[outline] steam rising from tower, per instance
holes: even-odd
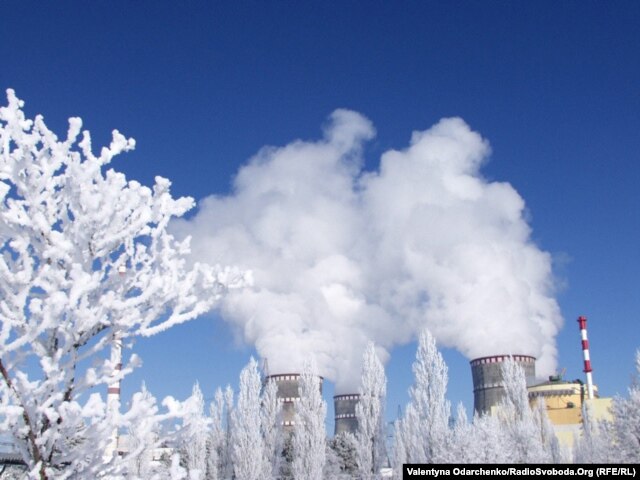
[[[384,152],[377,170],[363,171],[363,147],[375,135],[371,122],[356,112],[338,109],[331,115],[322,140],[312,141],[297,140],[283,147],[265,147],[237,172],[230,195],[203,198],[197,216],[174,223],[173,230],[180,237],[191,235],[193,260],[232,263],[254,272],[254,286],[224,296],[221,313],[226,321],[269,362],[273,373],[301,371],[304,357],[315,356],[320,374],[336,383],[336,394],[352,392],[358,383],[362,354],[368,341],[374,341],[383,355],[397,345],[407,343],[427,326],[442,347],[454,347],[471,359],[514,351],[539,358],[537,367],[543,375],[555,371],[556,353],[555,338],[562,321],[554,295],[550,255],[532,243],[523,200],[508,183],[486,180],[479,171],[490,150],[487,142],[458,118],[444,119],[428,130],[413,133],[408,148]]]

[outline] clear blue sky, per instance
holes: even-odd
[[[106,144],[114,127],[137,140],[136,151],[118,159],[114,167],[149,185],[157,174],[172,179],[174,194],[200,198],[228,193],[235,171],[264,145],[284,145],[297,138],[316,139],[327,116],[336,108],[349,108],[364,114],[375,124],[377,136],[365,149],[366,169],[376,169],[381,152],[406,146],[412,131],[426,129],[443,117],[459,116],[491,143],[492,154],[482,173],[488,179],[509,182],[526,201],[535,243],[553,255],[555,274],[563,287],[556,295],[566,322],[558,337],[559,367],[566,367],[568,379],[584,376],[576,316],[588,316],[595,380],[603,395],[625,394],[633,371],[633,354],[640,345],[640,193],[640,3],[631,1],[493,2],[466,1],[346,2],[63,1],[57,2],[3,1],[0,12],[0,88],[14,88],[31,115],[42,112],[49,126],[64,135],[67,117],[80,116],[93,135],[95,146]],[[124,396],[144,378],[154,395],[186,397],[197,379],[208,397],[218,385],[237,384],[238,373],[254,350],[236,343],[225,322],[210,316],[137,344],[145,365],[125,384]],[[388,365],[390,414],[405,403],[415,345],[395,350]],[[450,368],[450,399],[473,404],[468,360],[454,352],[445,352]]]

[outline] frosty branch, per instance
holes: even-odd
[[[118,337],[124,339],[155,334],[207,312],[228,289],[244,285],[246,277],[236,270],[199,264],[189,266],[184,258],[189,249],[189,239],[179,242],[166,230],[170,219],[181,216],[195,204],[191,198],[172,198],[169,181],[158,176],[152,189],[144,186],[107,167],[115,155],[134,149],[135,142],[114,131],[112,142],[96,156],[92,153],[90,132],[84,131],[78,143],[82,124],[79,118],[70,118],[67,138],[61,142],[38,115],[34,120],[26,119],[21,101],[8,89],[8,106],[0,108],[0,370],[2,376],[0,413],[3,425],[13,434],[35,478],[64,478],[63,471],[87,469],[85,458],[98,456],[105,439],[97,434],[110,428],[103,420],[100,428],[87,428],[105,417],[104,403],[93,395],[81,405],[81,394],[124,375],[137,363],[134,354],[124,370],[98,355]]]

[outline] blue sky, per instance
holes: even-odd
[[[116,159],[114,167],[149,185],[156,174],[172,179],[174,194],[200,198],[228,194],[236,171],[265,145],[283,146],[297,139],[317,140],[329,114],[337,108],[355,109],[372,121],[378,134],[364,146],[365,170],[376,170],[383,151],[406,148],[413,130],[425,130],[444,117],[459,116],[491,143],[491,155],[481,172],[486,179],[510,183],[525,200],[534,243],[552,255],[559,289],[556,295],[565,323],[557,338],[560,365],[571,379],[584,376],[576,316],[588,316],[595,381],[604,395],[624,394],[632,376],[634,351],[640,346],[638,275],[640,264],[640,133],[640,5],[636,2],[464,2],[205,2],[97,1],[26,2],[4,1],[0,21],[0,87],[15,89],[30,115],[42,112],[49,127],[64,134],[68,116],[81,116],[98,146],[107,142],[114,127],[137,140],[136,151]],[[123,386],[131,390],[144,379],[155,395],[186,397],[197,379],[208,397],[217,386],[236,385],[239,372],[254,350],[238,342],[226,323],[212,315],[136,344],[145,365]],[[390,415],[405,402],[415,345],[395,349],[388,365]],[[450,368],[450,399],[473,404],[468,360],[453,351],[444,352]]]

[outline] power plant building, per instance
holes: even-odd
[[[586,376],[586,384],[579,379],[572,382],[562,381],[562,374],[549,377],[549,381],[528,387],[530,405],[534,406],[540,399],[544,399],[547,413],[560,443],[566,446],[572,446],[576,436],[580,435],[583,422],[583,408],[587,407],[594,420],[611,420],[611,414],[612,398],[599,398],[597,386],[593,384],[592,369],[587,332],[587,318],[581,315],[577,320],[579,328],[584,362],[584,372]]]
[[[548,417],[553,426],[557,437],[560,443],[566,446],[571,446],[576,436],[580,436],[583,419],[583,406],[587,407],[595,420],[611,420],[610,408],[612,403],[612,398],[599,398],[597,386],[592,385],[592,392],[595,398],[589,399],[587,386],[580,381],[564,381],[559,377],[550,377],[549,381],[528,387],[529,400],[532,408],[542,399],[544,400]]]
[[[586,407],[595,420],[611,420],[612,398],[599,398],[597,388],[593,383],[591,362],[586,328],[587,318],[580,315],[578,319],[584,362],[584,372],[586,376],[586,383],[580,380],[564,381],[561,375],[549,376],[549,380],[541,383],[535,380],[535,358],[527,355],[496,355],[474,359],[470,363],[472,372],[474,395],[474,410],[480,414],[495,414],[504,395],[502,366],[507,359],[511,358],[524,369],[530,405],[534,408],[539,401],[544,400],[548,417],[561,444],[571,447],[575,438],[580,435],[583,421],[583,408]]]
[[[580,435],[583,421],[583,406],[588,407],[595,420],[607,420],[611,418],[610,410],[612,398],[599,398],[597,388],[592,382],[592,372],[586,328],[587,319],[579,316],[578,320],[580,331],[586,377],[586,384],[579,380],[563,381],[562,374],[549,377],[548,381],[540,383],[536,378],[536,358],[530,355],[516,354],[505,354],[488,356],[474,359],[470,361],[472,376],[475,412],[479,414],[495,414],[505,394],[503,372],[505,361],[512,360],[524,371],[530,405],[534,407],[543,398],[548,416],[561,443],[568,446],[572,445],[576,435]],[[282,425],[290,432],[295,420],[295,403],[300,400],[299,388],[301,375],[297,373],[270,375],[264,381],[274,381],[277,386],[277,397],[282,404]],[[361,398],[358,393],[334,395],[335,426],[334,436],[347,432],[355,434],[359,428],[355,409]],[[320,377],[320,393],[324,378]]]

